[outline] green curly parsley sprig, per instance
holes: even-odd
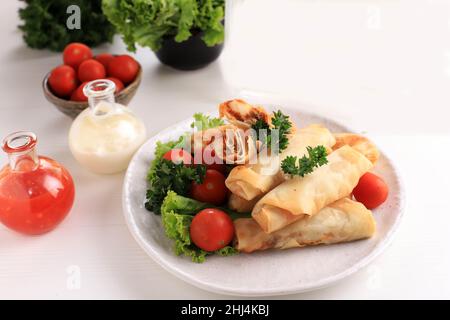
[[[280,152],[284,150],[288,147],[289,143],[288,134],[291,132],[292,124],[288,116],[283,114],[279,109],[278,111],[274,112],[271,120],[273,127],[270,127],[268,123],[261,119],[259,119],[251,126],[256,132],[258,140],[262,141],[267,145],[277,145]],[[272,134],[274,130],[278,130],[278,136]],[[262,135],[260,130],[265,130],[266,134]]]
[[[309,146],[307,147],[308,157],[305,155],[299,159],[295,156],[288,156],[282,161],[281,166],[283,172],[290,175],[295,176],[295,175],[303,177],[307,174],[312,173],[315,169],[328,163],[327,156],[327,152],[324,146],[320,145],[313,148]]]

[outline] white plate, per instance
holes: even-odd
[[[374,171],[384,178],[390,189],[389,197],[381,207],[373,211],[377,224],[377,233],[370,239],[349,243],[284,250],[272,250],[249,254],[241,254],[230,257],[209,256],[204,264],[193,263],[188,257],[176,256],[172,253],[173,242],[165,236],[160,217],[146,210],[144,204],[147,185],[145,178],[154,153],[156,142],[174,140],[188,130],[192,119],[188,119],[163,131],[146,142],[136,154],[130,164],[124,181],[123,198],[123,209],[128,226],[135,239],[147,253],[164,268],[176,276],[198,287],[218,293],[245,296],[264,296],[297,293],[311,290],[326,286],[350,275],[366,265],[385,249],[400,221],[404,205],[403,188],[397,172],[391,161],[382,153]],[[290,115],[297,124],[303,126],[310,123],[322,123],[334,132],[349,132],[349,129],[331,120],[305,112],[295,111],[283,108],[284,112]]]

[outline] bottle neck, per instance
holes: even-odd
[[[114,94],[115,90],[115,85],[113,81],[107,80],[96,80],[87,84],[84,89],[84,94],[88,97],[88,101],[90,109],[95,115],[102,115],[108,113],[115,105],[115,98]]]
[[[114,95],[112,94],[104,94],[106,95],[91,96],[88,98],[89,106],[92,112],[96,113],[103,113],[101,106],[104,105],[114,105],[115,103]]]
[[[35,134],[31,132],[22,132],[24,131],[14,133],[6,137],[3,142],[3,150],[8,154],[9,160],[9,165],[12,171],[20,172],[31,171],[36,169],[39,165],[39,159],[36,152],[36,146],[37,140]]]

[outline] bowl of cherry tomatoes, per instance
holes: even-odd
[[[116,86],[115,96],[116,102],[125,105],[129,103],[134,96],[141,81],[142,71],[141,65],[132,57],[128,55],[114,55],[107,53],[98,54],[94,56],[91,49],[87,46],[81,43],[71,43],[63,50],[63,64],[56,67],[47,74],[44,79],[42,84],[45,97],[50,102],[60,111],[73,119],[88,106],[87,98],[83,93],[84,86],[91,81],[99,79],[108,79],[114,82]]]

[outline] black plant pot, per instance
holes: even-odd
[[[174,40],[174,37],[164,37],[161,49],[155,53],[159,60],[164,64],[179,70],[195,70],[204,67],[217,59],[220,55],[223,49],[223,43],[212,47],[208,47],[201,38],[203,36],[203,32],[200,31],[196,32],[192,32],[192,36],[187,40],[179,43]]]

